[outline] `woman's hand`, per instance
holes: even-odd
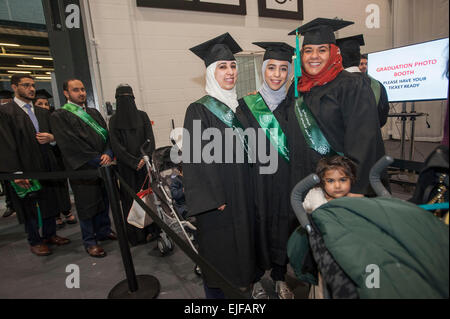
[[[136,170],[138,171],[145,165],[145,161],[142,159],[141,159],[138,164]]]
[[[218,208],[219,211],[223,211],[225,209],[226,205],[227,204],[224,204]]]

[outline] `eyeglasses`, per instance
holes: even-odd
[[[18,84],[20,85],[27,89],[31,87],[36,88],[35,84],[33,83],[34,84],[28,83],[20,83],[22,84]]]

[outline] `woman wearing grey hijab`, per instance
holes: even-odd
[[[289,192],[287,180],[289,180],[289,152],[286,138],[282,127],[286,127],[285,112],[286,96],[287,92],[286,87],[292,68],[291,64],[294,48],[284,43],[276,42],[255,42],[254,44],[266,49],[262,68],[263,84],[256,94],[251,94],[241,99],[236,113],[247,120],[242,124],[246,128],[252,128],[258,131],[258,139],[265,136],[265,143],[258,142],[256,147],[266,147],[262,150],[257,149],[256,154],[277,154],[277,168],[273,174],[261,174],[261,168],[268,165],[261,162],[261,156],[257,157],[256,163],[253,167],[252,174],[255,195],[254,202],[256,214],[255,219],[255,238],[257,254],[257,266],[252,293],[253,299],[267,299],[268,296],[261,284],[260,280],[266,270],[271,270],[271,277],[275,284],[276,291],[280,299],[293,299],[293,294],[287,285],[285,279],[288,261],[286,248],[291,226],[294,220],[290,209]]]

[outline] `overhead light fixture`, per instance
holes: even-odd
[[[45,72],[46,74],[51,75],[51,72]]]
[[[13,70],[15,71],[11,70],[6,71],[9,73],[22,73],[31,74],[31,71],[17,71]]]
[[[43,76],[37,76],[34,78],[38,79],[49,80],[51,80],[51,77]]]
[[[50,61],[54,59],[50,57],[33,57],[34,60],[50,60]]]
[[[0,46],[8,46],[13,47],[17,47],[21,46],[19,44],[5,43],[0,43]]]
[[[18,67],[31,68],[43,68],[43,66],[39,65],[34,65],[20,64],[15,65]]]

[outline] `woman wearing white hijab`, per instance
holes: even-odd
[[[252,231],[251,191],[251,182],[248,164],[236,162],[236,148],[244,147],[239,140],[233,149],[226,148],[225,135],[226,129],[241,127],[240,120],[234,115],[238,104],[235,89],[237,77],[237,65],[233,54],[242,50],[230,35],[227,33],[190,49],[190,50],[203,59],[207,68],[206,75],[206,95],[189,106],[185,114],[183,141],[183,179],[188,213],[187,216],[195,216],[198,228],[196,239],[199,247],[199,254],[205,258],[234,286],[242,291],[249,287],[254,278],[255,266],[254,237]],[[206,298],[223,298],[230,295],[229,291],[223,290],[223,282],[206,269],[202,269]],[[232,152],[229,157],[233,157],[233,163],[225,162],[226,152]],[[186,160],[187,151],[190,158]],[[214,129],[206,133],[206,129]]]
[[[255,231],[257,258],[257,269],[251,296],[255,299],[265,299],[269,297],[259,281],[266,271],[271,269],[271,277],[274,281],[277,294],[280,299],[293,299],[293,294],[287,285],[285,279],[288,261],[287,252],[287,243],[291,228],[295,219],[291,212],[290,205],[288,184],[289,176],[289,152],[286,137],[282,129],[286,126],[285,114],[286,104],[286,87],[292,68],[291,64],[294,48],[284,43],[276,42],[254,42],[266,50],[263,60],[262,72],[264,81],[257,94],[249,95],[240,100],[240,104],[236,113],[242,118],[246,118],[242,122],[245,128],[253,128],[258,130],[258,134],[263,134],[266,138],[265,153],[278,154],[277,170],[272,174],[261,174],[260,168],[268,165],[257,160],[252,170],[252,177],[254,186],[255,224]],[[276,129],[276,134],[269,134],[269,129]],[[260,150],[256,150],[258,155]]]

